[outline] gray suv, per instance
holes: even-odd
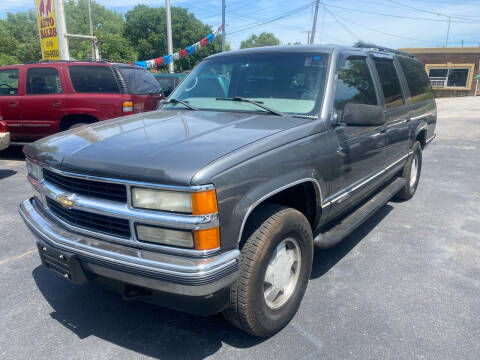
[[[270,336],[285,326],[296,313],[306,289],[311,271],[314,245],[324,249],[338,243],[393,197],[407,201],[416,191],[422,167],[422,152],[434,136],[437,114],[431,88],[422,64],[408,54],[372,45],[353,47],[316,45],[259,48],[222,53],[208,57],[195,68],[157,111],[129,116],[67,131],[26,145],[28,176],[34,195],[20,205],[20,214],[35,235],[41,260],[44,265],[76,284],[95,281],[121,292],[124,298],[153,301],[171,308],[204,315],[222,312],[232,324],[257,336]]]

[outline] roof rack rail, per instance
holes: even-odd
[[[83,60],[60,60],[48,59],[44,59],[43,60],[27,62],[23,63],[26,64],[47,63],[52,63],[65,62],[69,63],[82,62],[103,63],[107,63],[107,61],[101,60],[93,60],[89,59]]]
[[[411,58],[415,58],[412,54],[394,49],[373,44],[361,42],[356,42],[353,46],[357,48],[367,49],[376,50],[374,51],[393,53],[399,55],[407,56]]]

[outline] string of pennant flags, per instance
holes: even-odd
[[[165,65],[179,60],[193,54],[201,48],[206,46],[210,43],[214,41],[217,36],[222,29],[222,24],[217,29],[209,34],[199,41],[194,44],[183,49],[177,52],[165,56],[143,61],[137,61],[132,64],[148,69]]]

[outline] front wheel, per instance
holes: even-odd
[[[240,276],[231,289],[231,306],[224,313],[226,318],[234,325],[254,335],[261,337],[271,336],[283,328],[293,317],[297,311],[306,289],[311,271],[313,256],[313,238],[310,224],[302,213],[294,209],[276,205],[269,205],[258,211],[252,224],[252,233],[242,248],[240,260]]]
[[[416,141],[412,148],[412,153],[406,163],[402,172],[402,177],[406,179],[406,183],[395,197],[401,200],[408,200],[412,198],[417,188],[421,172],[422,162],[422,148],[420,142]]]

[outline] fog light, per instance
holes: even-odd
[[[143,225],[136,225],[137,239],[141,241],[158,244],[181,247],[188,248],[193,248],[194,244],[192,233],[190,231],[174,230],[151,226]]]

